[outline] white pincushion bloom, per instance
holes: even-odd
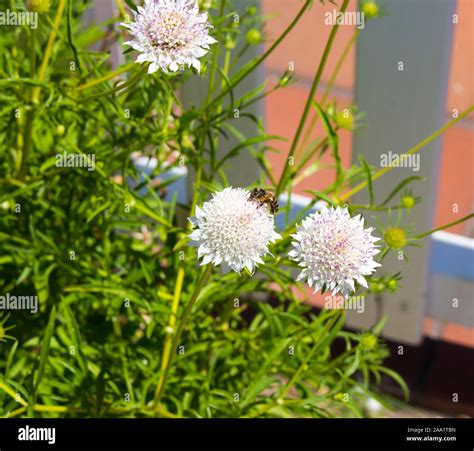
[[[121,24],[129,29],[133,39],[125,43],[141,53],[136,60],[137,64],[146,61],[151,63],[147,73],[152,73],[158,70],[176,72],[182,65],[193,66],[199,72],[201,67],[199,59],[208,52],[209,45],[218,42],[208,34],[210,26],[207,13],[199,13],[198,2],[193,0],[145,0],[143,7],[138,7],[138,13],[133,11],[135,21]]]
[[[380,239],[371,235],[374,228],[364,228],[364,220],[361,215],[351,218],[347,208],[322,208],[322,210],[305,218],[297,229],[297,233],[291,236],[295,239],[292,243],[294,249],[289,252],[289,256],[303,268],[297,280],[306,280],[310,287],[314,287],[314,292],[324,289],[331,290],[333,295],[340,292],[346,299],[355,289],[355,281],[364,287],[368,287],[365,277],[373,273],[380,264],[374,260],[374,256],[380,252],[374,243]]]
[[[214,194],[211,200],[204,203],[202,209],[196,206],[195,217],[189,219],[195,227],[194,231],[190,234],[191,244],[198,247],[198,258],[203,257],[201,265],[211,263],[216,266],[222,264],[223,269],[226,273],[229,268],[239,273],[245,266],[252,274],[257,265],[263,263],[262,257],[268,253],[268,245],[281,237],[274,229],[274,217],[270,213],[267,205],[260,205],[256,202],[249,200],[250,191],[239,188],[226,188],[222,191]]]

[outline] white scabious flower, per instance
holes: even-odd
[[[314,288],[314,292],[324,289],[331,290],[333,296],[339,292],[346,298],[355,290],[355,280],[364,287],[368,286],[364,276],[371,275],[380,264],[374,260],[374,256],[380,252],[374,243],[380,239],[371,235],[374,228],[364,228],[364,220],[360,215],[351,218],[347,208],[326,208],[305,218],[297,229],[297,233],[291,236],[295,239],[292,243],[294,249],[289,252],[289,257],[296,261],[303,269],[299,275],[298,280],[306,279],[309,286]]]
[[[138,6],[138,13],[133,11],[135,21],[121,24],[129,29],[133,39],[125,43],[141,53],[135,62],[139,63],[147,61],[151,63],[147,73],[152,73],[158,70],[176,72],[182,65],[193,66],[199,73],[201,65],[199,59],[208,52],[209,45],[218,42],[208,34],[210,26],[207,13],[199,13],[197,0],[145,0],[143,7]]]
[[[270,213],[267,205],[260,205],[256,202],[249,200],[250,191],[239,188],[226,188],[222,191],[214,194],[211,200],[204,203],[202,208],[196,207],[195,218],[190,218],[191,223],[196,227],[190,235],[191,244],[198,247],[198,258],[203,257],[201,265],[210,263],[216,265],[222,264],[223,269],[226,273],[229,268],[239,273],[245,266],[252,274],[257,265],[263,263],[262,257],[268,253],[268,245],[281,237],[274,229],[274,217]]]

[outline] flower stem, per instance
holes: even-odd
[[[458,117],[448,122],[443,126],[432,134],[421,141],[410,149],[403,155],[407,155],[416,153],[428,144],[435,140],[449,128],[472,112],[474,111],[474,104],[467,109],[461,113]],[[366,180],[357,185],[353,188],[340,196],[340,200],[342,201],[347,199],[363,189],[367,184]],[[375,173],[372,177],[372,181],[376,180],[383,175],[391,170],[395,166],[388,166],[381,169]]]
[[[283,399],[284,397],[297,380],[309,362],[321,345],[328,332],[329,332],[338,320],[341,313],[343,313],[343,310],[337,310],[333,316],[327,323],[320,335],[319,339],[320,338],[309,352],[304,360],[292,377],[280,392],[278,398]]]
[[[179,305],[183,284],[184,277],[185,273],[184,266],[180,261],[180,265],[178,269],[174,292],[170,316],[168,322],[169,331],[166,335],[161,364],[161,375],[157,385],[156,391],[160,393],[165,381],[165,374],[169,364],[173,340],[173,334],[170,332],[174,330],[176,324]]]
[[[336,310],[331,319],[327,323],[320,335],[320,340],[317,341],[297,370],[292,377],[287,383],[280,391],[278,395],[277,401],[269,404],[262,410],[258,412],[259,417],[263,414],[268,412],[280,404],[284,404],[287,402],[284,397],[294,384],[305,369],[308,363],[319,348],[326,335],[332,328],[337,321],[339,316],[344,310]]]
[[[286,159],[284,168],[278,184],[276,188],[276,197],[280,194],[284,188],[289,175],[290,162],[294,154],[297,147],[305,125],[312,103],[324,69],[337,32],[339,27],[337,22],[333,27],[330,34],[323,54],[321,59],[308,96],[304,110],[295,135],[288,155]],[[340,13],[344,13],[350,0],[344,0],[339,12]]]
[[[465,216],[457,220],[447,224],[441,226],[427,232],[421,234],[413,238],[415,240],[423,238],[437,231],[445,229],[461,223],[474,217],[474,213]]]
[[[193,307],[209,278],[213,268],[212,264],[208,264],[202,272],[191,297],[187,304],[181,317],[176,331],[174,335],[174,338],[171,343],[171,349],[166,362],[163,366],[163,370],[157,385],[154,398],[153,405],[156,408],[159,404],[160,399],[166,385],[171,365],[172,365],[176,351],[180,338]],[[176,302],[180,302],[178,297]]]
[[[227,89],[223,91],[205,106],[206,110],[226,96],[228,92],[235,88],[242,80],[257,67],[266,60],[269,55],[276,49],[298,22],[314,0],[306,0],[303,6],[290,24],[279,37],[266,52],[254,61],[238,75],[236,77]]]
[[[75,91],[81,91],[90,88],[103,82],[111,79],[133,68],[137,64],[133,62],[119,68],[112,72],[111,72],[104,76],[74,88]],[[146,65],[148,64],[150,63],[146,63]]]
[[[38,105],[40,100],[41,86],[36,86],[32,89],[31,96],[32,109],[28,111],[25,126],[23,145],[23,150],[21,156],[21,161],[19,165],[19,178],[22,182],[26,175],[32,140],[32,133],[35,110],[34,105]],[[57,33],[66,4],[66,0],[60,0],[54,20],[52,29],[49,36],[46,48],[38,74],[37,81],[41,82],[44,81],[52,52]],[[33,56],[36,37],[36,32],[32,33],[31,51]],[[32,63],[32,72],[36,69],[34,61],[34,57]]]
[[[213,52],[213,56],[211,70],[209,80],[207,103],[210,101],[214,88],[215,77],[216,75],[218,63],[218,58],[220,46],[221,37],[222,33],[222,27],[223,23],[221,21],[218,26],[216,36],[216,40],[219,42],[214,47]],[[224,15],[226,0],[222,0],[221,2],[219,14],[218,18],[221,20]]]
[[[66,4],[66,0],[60,0],[59,3],[55,18],[54,17],[53,27],[50,33],[41,66],[40,67],[38,75],[38,81],[43,81],[45,78],[47,69],[49,65],[49,61],[52,55],[53,47],[59,27]],[[40,88],[39,86],[34,88],[32,96],[32,102],[36,104],[39,103]]]
[[[321,106],[324,106],[333,86],[337,76],[350,50],[357,39],[362,29],[356,29],[356,30],[346,46],[337,62],[333,72],[324,91],[321,101]],[[312,119],[309,125],[304,137],[301,145],[300,150],[304,148],[308,141],[312,131],[316,125],[319,115],[315,114]]]
[[[122,0],[115,0],[115,2],[119,10],[120,14],[123,18],[125,18],[127,17],[127,13],[124,6],[122,2]]]

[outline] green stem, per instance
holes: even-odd
[[[104,76],[74,88],[75,91],[81,91],[90,88],[99,84],[105,81],[107,81],[133,68],[137,63],[133,62],[119,68],[112,72],[111,72]],[[145,63],[145,66],[149,65],[149,63]]]
[[[127,17],[127,13],[123,4],[121,0],[115,0],[115,2],[119,10],[122,17],[125,18]]]
[[[323,330],[320,335],[319,340],[315,344],[306,357],[298,369],[287,383],[280,392],[278,398],[282,400],[292,386],[293,386],[307,366],[309,362],[321,345],[324,339],[327,334],[338,320],[340,315],[344,310],[336,310],[334,315],[326,324]]]
[[[229,85],[225,91],[223,91],[218,95],[204,107],[207,110],[217,102],[218,102],[226,96],[228,92],[237,86],[240,82],[246,78],[246,76],[267,59],[269,55],[273,52],[286,37],[295,26],[312,3],[312,0],[306,0],[304,4],[298,13],[290,24],[280,36],[264,54],[258,58],[247,67],[241,74],[237,75],[234,81]]]
[[[321,106],[324,107],[326,101],[331,91],[337,76],[350,50],[357,39],[362,29],[356,29],[356,30],[343,51],[337,63],[325,89],[321,101]],[[303,139],[300,149],[304,148],[308,141],[312,131],[316,125],[319,115],[315,114],[312,119]]]
[[[27,168],[30,152],[32,140],[32,132],[34,116],[34,110],[33,108],[27,112],[27,115],[23,139],[23,149],[21,157],[20,169],[19,174],[19,180],[24,181],[26,174]]]
[[[56,31],[59,27],[66,4],[66,0],[59,0],[58,9],[55,16],[53,24],[53,28],[50,33],[47,44],[42,63],[39,70],[38,77],[38,81],[43,81],[46,76],[46,72],[49,65],[49,61],[51,57],[55,40],[57,35],[57,31]],[[36,104],[39,103],[40,87],[36,87],[33,91],[32,98],[32,102]]]
[[[302,133],[318,86],[324,69],[337,32],[339,27],[337,22],[333,27],[330,34],[323,54],[310,90],[303,113],[301,118],[288,155],[286,159],[284,168],[278,184],[276,188],[276,197],[280,194],[284,188],[288,177],[288,173],[290,166],[290,162],[294,154],[299,142]],[[340,13],[344,13],[350,0],[344,0],[339,12]]]
[[[34,108],[33,107],[26,113],[27,115],[22,143],[23,141],[23,147],[21,152],[19,155],[19,178],[22,182],[26,175],[27,166],[29,157],[32,139],[32,128],[34,116]],[[31,79],[34,79],[36,71],[36,54],[35,50],[36,46],[36,40],[37,34],[36,29],[31,30],[30,52],[31,71],[30,74]],[[35,89],[40,89],[34,86],[31,90],[31,102],[34,103]]]
[[[184,263],[182,260],[178,269],[174,292],[170,316],[168,322],[168,327],[169,329],[166,336],[163,351],[161,363],[161,374],[156,389],[156,393],[161,393],[165,382],[165,375],[170,362],[170,359],[173,341],[172,333],[174,333],[174,329],[176,324],[180,300],[183,284],[185,272],[184,269]]]
[[[272,403],[268,404],[265,408],[258,412],[259,417],[263,414],[268,412],[279,405],[284,405],[288,401],[284,399],[284,397],[294,384],[305,369],[307,367],[308,363],[312,357],[319,348],[325,336],[331,329],[337,321],[342,310],[336,310],[334,315],[326,324],[320,336],[321,339],[317,341],[302,363],[292,377],[287,383],[280,391],[277,398],[277,401]]]
[[[23,148],[21,159],[19,175],[19,179],[23,181],[26,175],[32,140],[32,133],[35,110],[34,105],[38,104],[40,99],[41,87],[36,85],[32,90],[31,97],[32,108],[27,114],[25,126]],[[66,4],[66,0],[60,0],[56,14],[54,19],[53,28],[50,32],[46,48],[41,65],[39,69],[37,80],[40,82],[44,81],[52,52],[57,33]],[[32,33],[31,52],[34,52],[36,33]],[[33,53],[32,70],[32,78],[36,69],[35,57]]]
[[[436,139],[452,126],[465,117],[474,111],[474,104],[464,111],[456,118],[450,121],[443,126],[432,134],[421,141],[410,149],[403,155],[407,155],[416,153],[428,144]],[[363,189],[367,185],[367,181],[365,180],[347,192],[340,196],[340,200],[344,201]],[[388,166],[381,169],[375,173],[372,177],[372,181],[376,180],[386,173],[390,171],[395,166]]]
[[[211,171],[214,171],[214,164],[216,156],[215,148],[216,150],[218,146],[219,133],[213,133],[216,131],[212,128],[210,131],[210,139],[212,139],[212,143],[210,143],[211,149],[210,147],[211,157]],[[227,77],[228,76],[232,51],[231,49],[226,49],[225,53],[223,71],[222,69],[223,74]],[[217,109],[217,115],[221,114],[223,107],[222,102],[219,102]],[[224,77],[222,77],[221,85],[221,89],[225,89],[226,83]]]
[[[222,31],[222,24],[223,26],[222,20],[220,20],[217,31],[216,35],[217,45],[214,46],[212,64],[209,81],[208,91],[208,95],[206,103],[209,103],[214,89],[214,84],[217,70],[218,62],[218,58],[220,47]],[[219,20],[223,17],[225,9],[226,0],[222,0],[221,3],[219,13]]]
[[[465,216],[457,220],[447,224],[441,226],[427,232],[421,234],[413,238],[415,240],[423,238],[437,231],[445,229],[461,223],[474,217],[474,213]]]
[[[143,66],[136,74],[126,81],[125,81],[111,89],[104,91],[85,97],[74,99],[78,102],[84,103],[85,102],[110,95],[120,91],[120,96],[128,92],[124,89],[134,86],[140,79],[147,69],[147,66]]]
[[[320,140],[317,144],[315,144],[313,148],[308,150],[305,155],[303,155],[302,159],[299,163],[295,171],[295,174],[299,174],[304,168],[304,167],[315,154],[317,151],[323,148],[328,144],[329,140],[326,136]]]
[[[158,406],[161,397],[164,391],[168,377],[170,369],[175,357],[177,347],[183,331],[194,305],[198,298],[202,290],[209,278],[213,268],[213,264],[208,264],[202,272],[191,297],[187,304],[181,317],[173,340],[171,352],[167,363],[156,389],[153,404],[154,407]]]

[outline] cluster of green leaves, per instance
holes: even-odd
[[[203,105],[184,108],[176,92],[193,73],[146,75],[146,67],[130,64],[111,71],[107,43],[123,41],[122,31],[111,27],[119,18],[83,29],[83,14],[92,3],[57,0],[47,13],[40,14],[38,29],[11,27],[0,34],[0,275],[0,294],[39,296],[39,314],[16,310],[3,326],[15,325],[4,343],[0,325],[0,408],[4,416],[180,416],[200,417],[269,416],[364,416],[364,403],[368,396],[383,400],[370,386],[386,374],[403,385],[402,379],[381,364],[388,352],[378,339],[380,325],[373,330],[372,341],[343,330],[344,318],[342,311],[323,311],[318,315],[296,298],[292,263],[285,257],[290,233],[296,222],[320,198],[333,204],[344,189],[364,179],[372,191],[371,170],[366,163],[343,171],[338,153],[338,122],[323,105],[312,104],[328,135],[302,148],[298,165],[279,183],[266,159],[266,141],[276,138],[265,134],[260,120],[245,109],[291,81],[286,72],[274,88],[263,84],[237,99],[233,89],[263,62],[297,22],[311,3],[307,0],[293,23],[268,51],[238,67],[249,45],[232,45],[243,41],[249,30],[262,24],[253,7],[242,14],[237,24],[231,2],[207,2],[215,33],[226,55],[223,70],[219,65],[216,45],[201,76],[210,81]],[[178,317],[194,291],[200,272],[194,252],[186,249],[186,225],[182,219],[211,192],[227,184],[226,172],[241,150],[248,148],[263,171],[259,184],[268,183],[287,191],[303,172],[306,176],[319,167],[315,162],[330,148],[337,168],[335,182],[323,192],[311,192],[311,205],[285,227],[284,237],[257,276],[213,273],[198,299],[175,355],[159,403],[153,403],[153,394],[163,372],[163,352],[181,267],[184,272]],[[174,179],[159,178],[179,161],[178,154],[197,175],[192,205],[178,205],[175,197],[165,197],[166,188]],[[96,169],[56,167],[58,153],[95,154]],[[258,125],[258,136],[244,137],[232,121],[235,108]],[[134,152],[156,158],[157,165],[149,175],[138,171],[131,158]],[[233,134],[241,142],[226,154],[217,156],[218,142]],[[40,74],[51,43],[46,77]],[[334,343],[343,343],[343,353],[334,356]],[[62,4],[66,11],[54,25]],[[116,76],[127,73],[126,80],[116,81]],[[104,44],[104,51],[90,49]]]

